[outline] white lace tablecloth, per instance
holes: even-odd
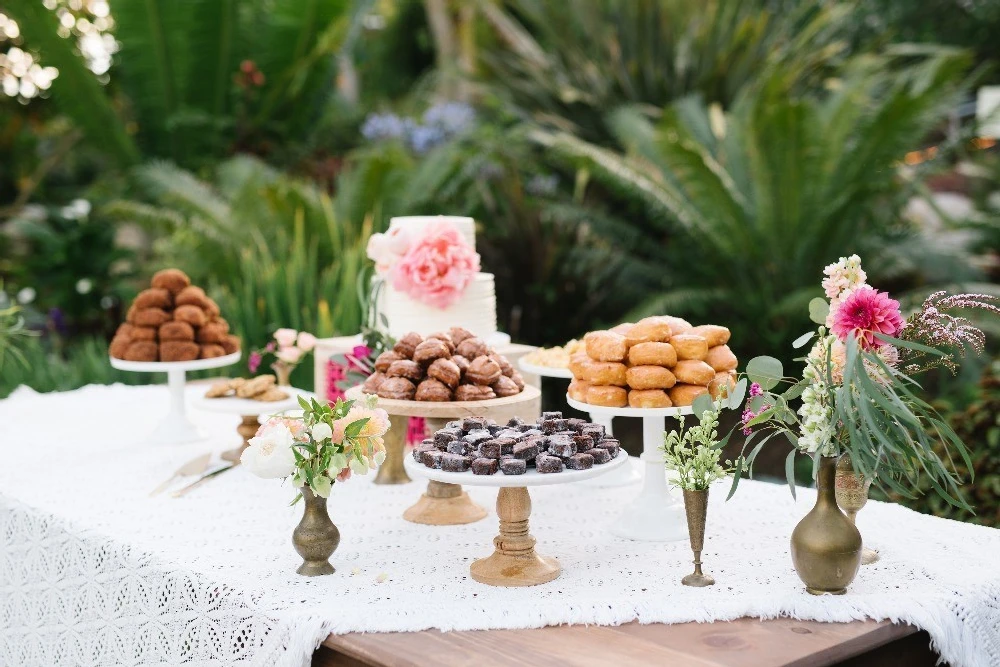
[[[864,566],[846,596],[813,597],[805,592],[792,567],[788,551],[789,532],[815,499],[814,491],[801,489],[796,503],[784,486],[744,481],[732,502],[724,502],[725,488],[716,489],[710,503],[705,562],[718,584],[704,589],[683,587],[679,579],[691,570],[689,545],[639,543],[613,537],[603,528],[638,489],[560,486],[533,489],[532,530],[541,553],[559,558],[564,572],[555,582],[512,590],[479,584],[468,577],[469,562],[490,553],[496,529],[493,488],[468,488],[473,498],[491,510],[491,518],[467,526],[435,527],[405,523],[400,514],[419,496],[424,483],[377,487],[364,478],[335,486],[329,507],[342,535],[333,575],[309,579],[294,574],[299,561],[289,541],[302,507],[287,507],[294,492],[278,482],[258,479],[237,467],[183,498],[147,497],[150,490],[177,466],[209,448],[221,451],[236,444],[235,417],[193,412],[212,440],[175,447],[154,447],[140,442],[165,411],[168,398],[164,387],[91,386],[74,392],[40,395],[22,389],[0,404],[0,665],[305,665],[327,633],[525,628],[564,623],[605,624],[726,620],[746,616],[842,621],[869,618],[908,622],[928,631],[938,652],[955,667],[1000,665],[1000,531],[920,515],[900,507],[873,502],[859,515],[859,528],[883,557],[876,565]]]

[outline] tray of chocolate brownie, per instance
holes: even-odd
[[[470,417],[450,422],[415,447],[406,463],[407,472],[441,482],[479,486],[535,486],[577,481],[605,473],[627,462],[628,456],[615,438],[606,433],[604,426],[576,418],[565,418],[561,412],[545,412],[534,422],[515,417],[503,424],[484,417]]]

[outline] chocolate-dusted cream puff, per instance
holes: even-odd
[[[200,346],[199,358],[205,359],[225,356],[226,353],[224,348],[219,344],[205,344]]]
[[[416,401],[422,401],[445,402],[452,400],[452,391],[448,386],[436,379],[428,378],[418,384],[414,396]]]
[[[412,359],[416,348],[423,340],[422,336],[415,332],[410,332],[399,339],[393,348],[394,351],[406,359]]]
[[[193,341],[195,338],[195,332],[193,327],[186,322],[174,321],[163,323],[159,328],[158,336],[160,341]]]
[[[160,360],[165,362],[180,361],[190,361],[199,358],[200,351],[200,346],[196,343],[188,341],[167,341],[160,344]]]
[[[157,327],[135,326],[131,330],[131,340],[138,341],[157,341]]]
[[[135,326],[158,327],[171,319],[171,315],[161,308],[148,308],[140,309],[136,308],[133,312],[129,320]]]
[[[171,294],[168,290],[161,288],[150,288],[140,292],[135,298],[133,302],[137,309],[154,308],[169,309],[173,306]]]
[[[452,359],[441,358],[433,361],[427,371],[427,376],[443,383],[452,389],[458,386],[461,380],[461,371],[458,366]]]
[[[133,340],[120,336],[115,336],[112,340],[109,347],[109,353],[112,357],[123,360],[127,358],[127,351]]]
[[[178,292],[174,300],[175,306],[188,305],[193,305],[207,311],[208,298],[203,289],[197,286],[191,285]]]
[[[154,274],[151,281],[152,288],[160,288],[168,290],[172,294],[176,294],[189,285],[190,285],[190,279],[184,272],[174,268],[162,270]]]
[[[416,389],[415,385],[409,380],[403,377],[387,377],[380,385],[377,391],[377,395],[383,398],[399,400],[413,400]]]
[[[239,337],[229,333],[221,343],[226,352],[227,355],[235,353],[239,351],[241,347],[241,343]]]
[[[159,349],[157,343],[149,341],[133,341],[128,344],[124,354],[124,359],[130,361],[158,361],[158,357]]]
[[[197,337],[198,342],[204,344],[220,344],[228,334],[228,325],[223,321],[214,321],[207,323],[198,330]]]
[[[173,317],[174,321],[179,321],[186,322],[194,327],[203,327],[207,322],[207,317],[204,311],[199,307],[191,305],[183,305],[178,307],[174,310]]]

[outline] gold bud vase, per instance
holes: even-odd
[[[686,576],[681,580],[683,585],[698,587],[710,586],[715,584],[714,578],[703,573],[701,556],[703,549],[707,514],[708,490],[690,490],[684,489],[683,496],[691,548],[694,555],[694,572]]]
[[[297,570],[298,574],[306,576],[317,576],[335,573],[335,569],[328,560],[340,543],[340,533],[327,512],[327,499],[316,495],[305,485],[302,490],[305,507],[303,517],[293,532],[293,542],[296,552],[302,557],[304,562]]]
[[[862,542],[859,531],[837,505],[835,482],[837,458],[833,457],[821,457],[817,480],[817,498],[815,506],[796,526],[791,537],[791,554],[794,567],[810,594],[844,594],[858,572],[861,558]]]
[[[869,491],[872,481],[868,479],[864,479],[854,471],[850,454],[845,454],[838,460],[835,480],[836,486],[836,498],[838,505],[852,523],[856,525],[856,514],[867,504]],[[878,552],[863,545],[861,563],[865,565],[871,564],[879,560]]]

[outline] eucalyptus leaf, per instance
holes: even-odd
[[[752,382],[756,382],[763,388],[767,390],[773,389],[783,377],[783,368],[781,363],[778,359],[768,356],[761,356],[753,359],[747,364],[746,371],[748,377]]]
[[[735,493],[741,477],[744,461],[742,457],[736,460],[736,466],[733,473],[733,482],[726,499],[728,501]]]
[[[712,399],[709,394],[705,393],[697,397],[692,404],[692,410],[694,415],[699,421],[703,421],[703,417],[706,412],[714,412],[715,407]]]
[[[792,386],[781,394],[783,398],[790,401],[800,397],[808,383],[806,381],[801,381]]]
[[[808,310],[811,321],[817,324],[824,325],[830,310],[830,305],[824,298],[816,297],[809,302]]]
[[[743,376],[737,383],[729,397],[729,408],[734,409],[743,404],[748,390],[748,380]]]
[[[816,335],[816,331],[810,331],[803,335],[793,341],[792,346],[794,349],[798,349],[804,346]]]
[[[795,456],[798,450],[794,449],[786,455],[785,466],[786,479],[791,493],[794,499],[796,496],[796,488],[794,476],[794,472]]]

